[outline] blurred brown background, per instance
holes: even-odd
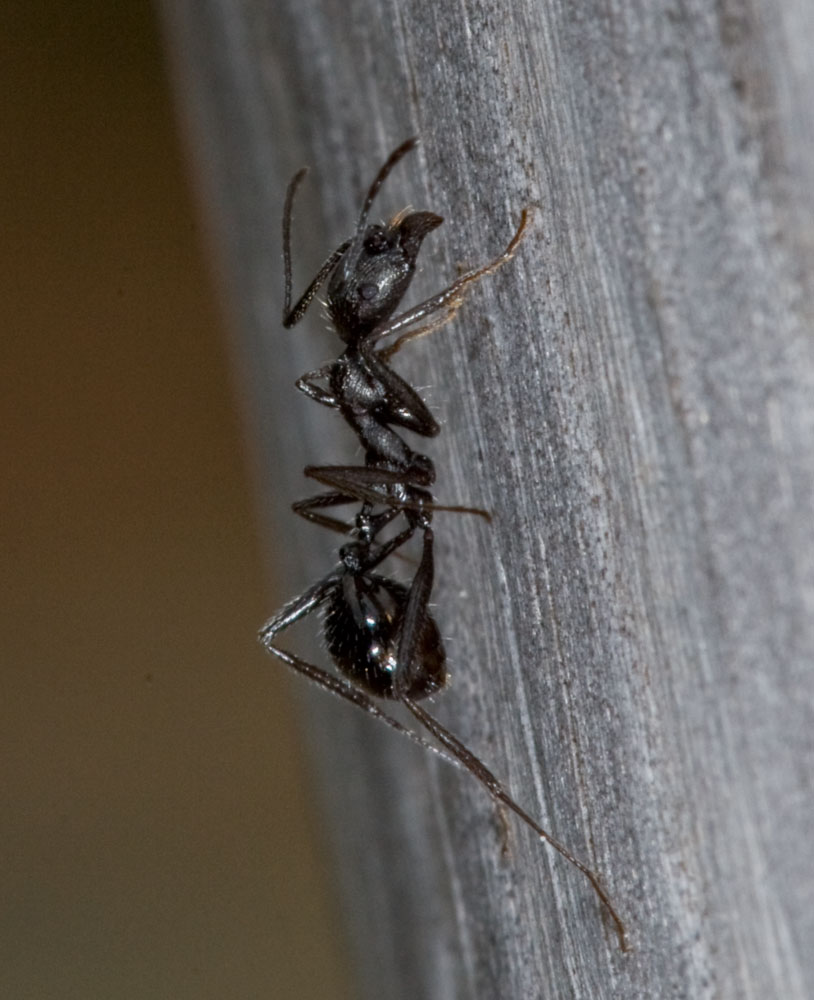
[[[262,657],[253,636],[275,601],[263,585],[227,348],[186,177],[153,10],[145,2],[4,3],[2,18],[2,419],[4,481],[2,493],[2,642],[0,882],[0,997],[16,998],[344,997],[337,917],[323,893],[326,866],[312,835],[318,817],[304,794],[306,777],[281,668]]]

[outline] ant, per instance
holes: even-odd
[[[326,280],[328,317],[346,349],[338,359],[301,377],[295,384],[308,398],[339,411],[361,441],[365,454],[364,466],[307,466],[304,473],[331,491],[294,503],[293,510],[304,518],[351,539],[340,547],[338,567],[269,619],[258,634],[267,651],[326,690],[342,698],[476,777],[497,804],[509,810],[585,876],[614,922],[622,951],[627,950],[624,925],[595,873],[533,820],[478,758],[418,703],[446,686],[446,659],[439,629],[429,609],[434,573],[432,515],[437,511],[468,513],[490,519],[488,512],[476,508],[436,505],[431,492],[436,473],[431,459],[411,449],[394,428],[402,428],[423,437],[434,437],[441,429],[415,390],[387,364],[405,344],[439,329],[456,315],[470,286],[511,260],[526,230],[530,214],[524,209],[516,232],[503,253],[485,265],[465,273],[440,293],[394,316],[412,280],[423,239],[444,221],[435,213],[403,210],[386,224],[366,224],[373,201],[394,166],[418,144],[413,137],[396,148],[381,167],[366,196],[354,233],[331,253],[295,306],[291,307],[291,219],[295,193],[308,169],[302,168],[289,183],[283,213],[284,291],[283,325],[288,329],[299,322]],[[277,635],[317,610],[322,612],[325,644],[341,676],[335,675],[278,646]],[[378,567],[418,533],[422,541],[420,560],[409,586],[382,574]],[[376,703],[374,697],[401,703],[435,743],[393,718]],[[325,513],[326,509],[359,502],[357,517],[348,522]],[[393,524],[390,537],[382,541],[382,534]],[[380,342],[397,334],[386,347]]]

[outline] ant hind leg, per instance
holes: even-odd
[[[492,772],[459,740],[411,698],[401,697],[402,702],[422,726],[478,780],[494,800],[512,812],[542,840],[547,843],[588,879],[595,893],[604,905],[614,924],[621,950],[628,951],[625,927],[596,873],[579,860],[563,845],[531,818],[508,793]]]
[[[259,639],[267,651],[295,671],[325,690],[346,701],[387,725],[431,753],[460,769],[461,762],[411,729],[381,710],[369,696],[352,684],[282,648],[274,642],[277,635],[315,610],[328,599],[333,589],[340,584],[340,574],[332,574],[286,605],[264,624],[259,633]]]

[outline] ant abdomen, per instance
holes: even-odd
[[[445,653],[437,625],[430,615],[425,615],[414,641],[414,648],[407,662],[399,662],[409,591],[403,584],[378,574],[351,575],[345,574],[337,582],[326,604],[323,629],[328,651],[341,672],[373,696],[397,700],[405,697],[421,699],[441,689],[446,681]]]

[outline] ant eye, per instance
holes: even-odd
[[[390,248],[385,234],[380,229],[371,231],[364,241],[364,247],[367,252],[373,254],[380,254],[385,252]]]
[[[358,297],[365,301],[370,301],[376,298],[379,292],[379,286],[374,283],[364,283],[359,286],[358,291]]]

